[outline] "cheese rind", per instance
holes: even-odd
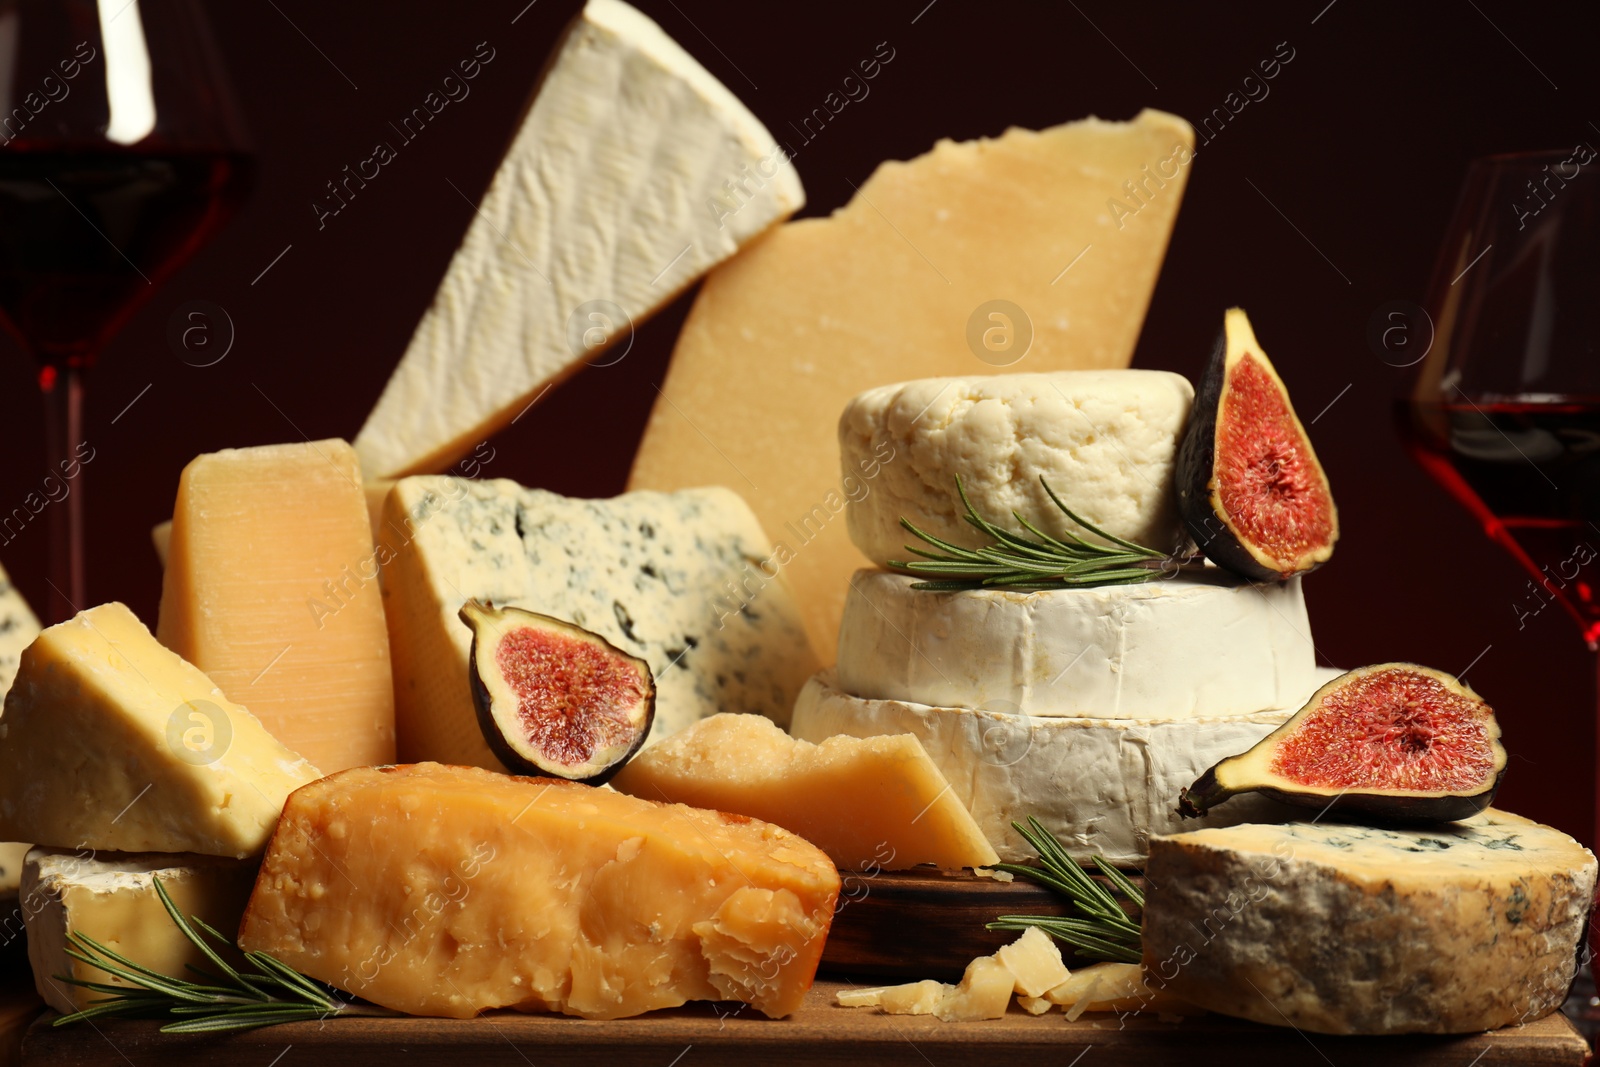
[[[357,769],[330,776],[293,794],[267,853],[241,929],[240,947],[267,952],[305,974],[400,1012],[462,1018],[496,1007],[616,1019],[700,999],[738,999],[775,1018],[798,1009],[818,965],[840,886],[837,870],[821,851],[785,830],[746,818],[649,801],[569,782],[512,777],[472,768],[421,765]]]
[[[136,964],[172,977],[192,978],[187,966],[213,970],[209,960],[180,933],[153,887],[156,877],[185,918],[196,916],[230,937],[236,932],[255,879],[255,862],[206,856],[162,853],[81,853],[52,849],[33,849],[26,858],[22,887],[30,959],[38,992],[49,1005],[64,1014],[81,1010],[107,994],[60,982],[60,976],[136,990],[130,983],[68,955],[68,946],[82,951],[71,935],[86,935]]]
[[[1155,838],[1151,843],[1143,924],[1144,960],[1153,983],[1202,1007],[1255,1021],[1333,1034],[1463,1033],[1534,1021],[1560,1007],[1573,976],[1596,881],[1596,858],[1566,834],[1514,815],[1491,809],[1462,822],[1417,829],[1380,829],[1329,822],[1234,826]]]
[[[925,578],[869,569],[853,575],[840,633],[836,675],[843,691],[862,697],[1044,716],[1127,718],[1216,717],[1295,706],[1316,688],[1315,652],[1299,578],[1282,583],[1249,584],[1207,566],[1140,584],[1024,592],[990,588],[942,593],[912,588]]]
[[[1194,131],[1176,116],[1146,109],[1129,122],[1084,121],[962,143],[942,141],[917,159],[882,163],[847,203],[828,217],[799,220],[776,228],[707,277],[683,327],[635,461],[628,488],[667,490],[707,484],[728,484],[746,495],[767,532],[793,549],[789,571],[815,648],[833,649],[849,574],[865,563],[844,529],[846,501],[870,492],[895,460],[878,456],[840,482],[836,432],[838,417],[852,396],[887,383],[933,376],[1066,370],[1125,367],[1131,357],[1187,178]],[[998,353],[969,336],[1009,327],[991,317],[996,299],[1013,304],[1006,351]],[[1138,204],[1125,203],[1124,182],[1146,182],[1145,168],[1165,175]]]
[[[793,601],[781,578],[764,580],[758,567],[773,551],[746,504],[729,489],[709,488],[672,494],[634,493],[607,500],[579,500],[499,481],[423,476],[401,480],[387,497],[383,537],[384,591],[391,640],[401,757],[499,768],[480,731],[466,675],[471,633],[457,615],[466,598],[539,612],[584,627],[650,664],[657,684],[654,737],[666,736],[716,711],[759,712],[785,724],[795,695],[815,664]],[[753,575],[764,583],[743,597],[729,591]]]
[[[46,629],[25,651],[0,724],[0,839],[20,839],[57,847],[197,853],[243,857],[260,851],[272,830],[287,794],[320,775],[316,768],[274,739],[248,710],[230,702],[206,675],[160,644],[126,607],[113,601]]]
[[[387,630],[377,578],[379,569],[356,454],[343,440],[327,440],[219,451],[192,459],[182,474],[173,520],[157,633],[162,643],[207,673],[231,700],[247,704],[272,734],[327,771],[394,761],[394,713]]]
[[[1017,513],[1050,536],[1089,535],[1052,503],[1041,477],[1074,512],[1105,532],[1164,552],[1182,543],[1174,483],[1175,459],[1193,397],[1193,387],[1183,376],[1163,370],[1104,370],[925,379],[880,386],[852,398],[838,421],[842,470],[847,476],[878,455],[892,454],[869,493],[851,499],[845,511],[852,541],[876,565],[909,558],[906,545],[928,548],[900,525],[902,518],[941,540],[971,548],[984,547],[991,540],[968,523],[956,487],[957,477],[978,514],[1008,530],[1023,532],[1013,517]]]
[[[1101,854],[1118,865],[1139,865],[1145,857],[1149,837],[1198,825],[1181,819],[1176,810],[1177,794],[1216,761],[1246,750],[1285,721],[1299,707],[1234,716],[1140,720],[1030,716],[853,697],[841,691],[831,671],[823,671],[808,682],[797,701],[790,729],[794,736],[815,742],[839,734],[861,737],[908,733],[916,736],[1003,860],[1017,863],[1034,857],[1034,852],[1010,824],[1034,815],[1082,862]],[[1283,820],[1299,810],[1253,795],[1234,798],[1206,815],[1204,825],[1225,825],[1252,820]]]
[[[620,0],[589,0],[560,43],[525,118],[482,200],[428,311],[355,442],[368,475],[390,477],[441,470],[600,352],[600,340],[632,342],[632,326],[663,306],[701,275],[804,202],[800,181],[785,151],[738,99],[649,19]]]
[[[904,735],[862,739],[840,736],[815,744],[792,738],[761,715],[715,714],[637,754],[610,782],[615,789],[640,797],[741,814],[783,826],[823,849],[841,869],[899,870],[926,863],[949,869],[981,866],[999,861],[996,853],[915,737]]]

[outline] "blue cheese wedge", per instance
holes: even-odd
[[[21,652],[41,633],[39,621],[10,581],[3,568],[0,568],[0,699],[8,690],[18,670]]]
[[[467,664],[471,633],[456,613],[468,598],[533,610],[586,628],[649,663],[658,685],[653,739],[720,711],[763,713],[784,726],[799,690],[817,663],[767,537],[744,501],[727,488],[704,488],[671,493],[637,492],[606,500],[574,499],[504,481],[476,481],[440,476],[401,479],[387,498],[379,541],[394,674],[400,758],[502,769],[482,739],[468,685]]]
[[[1155,838],[1150,843],[1143,927],[1144,963],[1151,986],[1215,1011],[1256,1021],[1330,1034],[1463,1033],[1534,1021],[1559,1008],[1575,973],[1577,953],[1596,884],[1596,857],[1564,832],[1491,808],[1467,821],[1416,829],[1380,829],[1321,821],[1216,828]]]

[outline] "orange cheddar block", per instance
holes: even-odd
[[[734,812],[784,826],[822,848],[843,869],[906,869],[926,862],[945,868],[980,867],[999,862],[999,856],[915,735],[905,734],[863,738],[836,736],[817,744],[792,738],[763,716],[722,712],[639,752],[611,781],[613,788],[645,798]]]
[[[157,635],[161,642],[209,675],[229,699],[246,705],[276,737],[326,771],[394,761],[394,708],[388,640],[365,492],[355,452],[345,441],[329,440],[222,451],[197,457],[184,469],[172,522]]]
[[[480,769],[425,763],[394,767],[352,769],[293,792],[272,838],[240,931],[240,947],[269,953],[295,969],[395,1011],[461,1019],[491,1008],[557,1012],[589,1018],[619,1018],[702,999],[743,1001],[774,1018],[797,1010],[814,977],[840,888],[838,872],[822,851],[781,828],[738,816],[654,802],[571,782],[508,776]]]

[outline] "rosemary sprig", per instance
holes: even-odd
[[[1023,930],[1032,925],[1075,948],[1079,954],[1091,958],[1134,963],[1141,962],[1140,926],[1123,911],[1112,892],[1088,875],[1057,840],[1035,817],[1029,817],[1027,826],[1013,821],[1013,827],[1033,846],[1039,857],[1041,867],[999,863],[995,868],[1033,879],[1067,897],[1079,917],[1024,915],[1005,915],[986,925],[992,930]],[[1102,856],[1091,861],[1115,888],[1141,909],[1145,903],[1142,891]]]
[[[69,956],[127,982],[128,986],[56,976],[56,980],[108,995],[80,1011],[61,1016],[52,1025],[62,1026],[104,1016],[146,1018],[172,1016],[184,1017],[161,1027],[164,1033],[189,1033],[240,1030],[280,1023],[356,1015],[385,1016],[396,1014],[383,1008],[343,1001],[335,990],[306,978],[267,953],[243,953],[253,970],[242,971],[231,966],[201,934],[227,947],[230,940],[196,916],[186,921],[157,876],[153,885],[172,921],[221,976],[188,966],[203,982],[164,975],[132,961],[93,938],[74,930],[65,951]]]
[[[992,539],[994,543],[978,549],[967,549],[930,535],[902,517],[901,526],[939,552],[930,552],[907,544],[907,551],[923,559],[890,562],[888,566],[916,574],[928,574],[935,579],[914,584],[915,589],[948,591],[985,587],[1044,589],[1138,583],[1158,577],[1161,572],[1152,565],[1169,558],[1163,553],[1104,532],[1069,509],[1041,475],[1040,482],[1054,504],[1073,523],[1110,544],[1095,544],[1068,531],[1061,539],[1046,534],[1018,512],[1012,512],[1015,519],[1035,540],[1002,530],[979,515],[966,495],[960,476],[956,477],[956,489],[966,510],[965,520]]]

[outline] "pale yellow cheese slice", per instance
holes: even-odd
[[[837,736],[816,744],[792,738],[763,716],[725,713],[706,718],[642,751],[611,780],[614,787],[637,796],[747,815],[788,828],[823,849],[841,868],[893,870],[929,863],[945,868],[977,867],[998,862],[997,854],[918,740],[908,734],[860,738]]]
[[[248,705],[276,737],[326,770],[394,761],[394,704],[387,631],[366,497],[356,454],[343,440],[327,440],[222,451],[197,457],[183,471],[175,509],[157,633],[162,642],[207,673],[231,699]]]
[[[247,709],[231,702],[205,674],[160,644],[126,606],[113,601],[46,629],[24,652],[0,722],[0,840],[23,840],[53,847],[200,853],[241,858],[263,848],[289,792],[320,776],[316,768],[271,736]]]
[[[759,239],[707,278],[684,326],[635,462],[629,487],[668,490],[710,484],[731,486],[747,499],[775,543],[777,562],[802,600],[812,645],[825,655],[833,648],[849,576],[866,562],[845,535],[845,500],[870,495],[889,453],[842,473],[835,428],[848,399],[870,388],[908,379],[993,373],[1125,367],[1131,358],[1187,178],[1194,131],[1176,116],[1148,110],[1126,123],[1089,119],[1036,132],[1013,128],[998,138],[962,143],[943,141],[912,162],[885,162],[832,217],[790,222]]]

